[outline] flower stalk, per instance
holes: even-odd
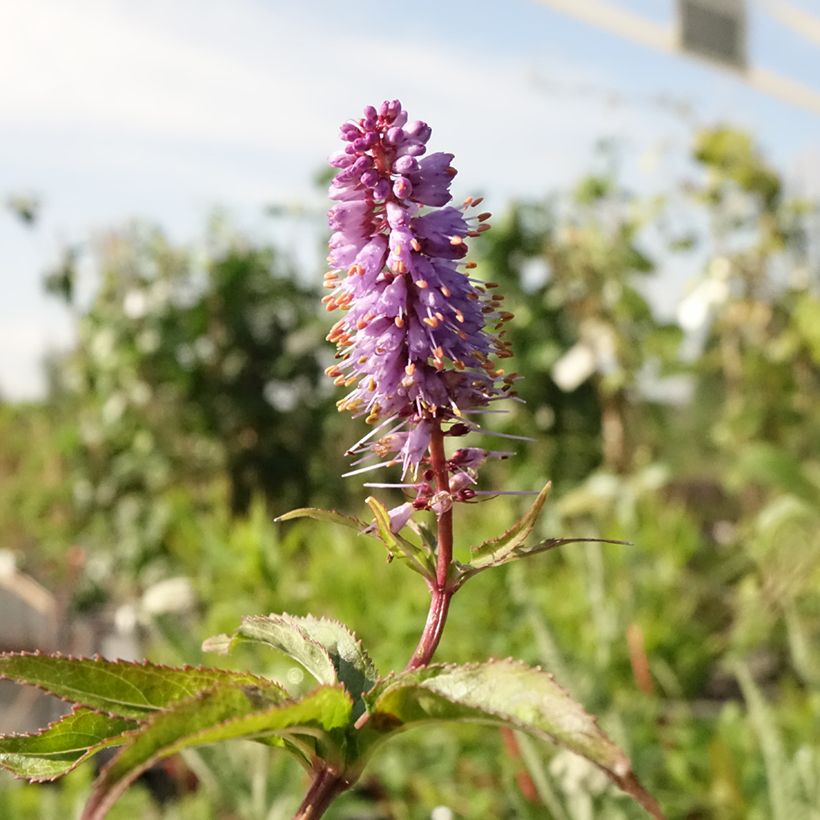
[[[317,820],[322,817],[335,799],[352,784],[348,783],[341,775],[326,764],[320,764],[315,768],[312,782],[306,795],[294,816],[294,820]]]
[[[389,512],[389,529],[397,535],[418,512],[429,511],[436,515],[435,565],[426,578],[431,597],[426,622],[406,670],[428,666],[442,638],[452,597],[459,586],[453,576],[453,506],[476,498],[477,471],[487,460],[512,454],[462,446],[447,457],[444,437],[462,437],[481,428],[470,418],[495,401],[515,395],[512,388],[516,378],[493,363],[512,355],[501,328],[511,317],[494,285],[474,278],[475,263],[465,261],[468,239],[489,230],[489,212],[471,213],[482,201],[469,196],[459,208],[450,206],[453,154],[438,152],[425,156],[432,129],[423,121],[410,122],[398,99],[364,109],[362,118],[344,123],[339,132],[346,147],[329,158],[338,171],[328,191],[335,203],[327,217],[332,229],[323,303],[329,311],[340,310],[344,316],[333,325],[327,338],[337,346],[336,362],[326,370],[336,385],[350,390],[337,407],[365,419],[374,429],[347,451],[356,458],[350,476],[401,464],[401,483],[369,482],[368,486],[401,488],[410,498]],[[315,819],[350,784],[330,768],[318,767],[296,820]],[[354,725],[360,731],[369,721],[365,711]]]
[[[451,505],[437,516],[437,549],[436,578],[430,582],[431,599],[426,622],[416,649],[406,668],[413,669],[429,664],[441,639],[454,590],[449,586],[453,549],[453,510]],[[429,450],[430,456],[431,468],[435,475],[437,493],[445,493],[449,498],[450,492],[449,474],[444,450],[443,437],[440,423],[436,423],[432,432]]]

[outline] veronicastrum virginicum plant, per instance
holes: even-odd
[[[468,238],[487,230],[489,213],[475,212],[481,200],[468,198],[460,208],[450,206],[453,154],[425,152],[432,131],[424,122],[411,122],[397,100],[365,109],[362,118],[341,125],[344,148],[329,160],[339,170],[331,184],[330,243],[327,308],[344,312],[327,337],[338,346],[337,361],[327,372],[337,383],[351,389],[338,406],[371,423],[373,430],[348,451],[358,458],[349,476],[382,467],[401,467],[401,481],[364,486],[402,488],[409,500],[390,510],[370,496],[371,522],[337,512],[307,507],[284,514],[279,520],[307,517],[331,521],[382,541],[388,552],[422,576],[431,594],[429,613],[416,649],[403,671],[382,675],[349,628],[325,618],[278,615],[246,617],[234,633],[207,640],[204,649],[225,653],[241,641],[267,645],[291,657],[316,679],[318,687],[296,699],[274,680],[246,672],[22,653],[0,655],[0,676],[39,687],[75,705],[73,711],[35,735],[0,737],[0,766],[33,782],[54,780],[105,748],[120,747],[99,774],[83,814],[84,820],[100,819],[137,776],[159,760],[189,747],[242,737],[288,751],[310,772],[311,782],[296,818],[319,818],[338,795],[356,783],[371,755],[396,733],[432,721],[470,721],[517,729],[570,750],[593,762],[656,818],[663,812],[634,776],[628,758],[547,672],[510,659],[459,665],[431,663],[443,632],[452,595],[474,574],[581,539],[559,538],[528,542],[550,488],[540,491],[526,514],[503,534],[474,546],[469,564],[453,559],[453,507],[500,492],[481,489],[478,472],[485,462],[511,454],[475,446],[445,448],[445,440],[485,433],[476,418],[494,402],[512,397],[515,374],[506,374],[496,361],[510,356],[501,328],[510,319],[493,284],[473,279],[474,263],[464,261]]]

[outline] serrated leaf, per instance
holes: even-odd
[[[350,720],[351,702],[349,695],[339,687],[326,687],[315,690],[299,701],[285,700],[270,704],[267,692],[249,687],[245,690],[222,686],[178,703],[150,717],[144,726],[131,733],[130,741],[101,772],[82,816],[84,820],[101,820],[112,805],[138,775],[159,760],[189,747],[242,738],[253,739],[274,735],[302,735],[319,740],[325,753],[336,747],[329,733],[348,725]]]
[[[419,546],[413,543],[399,534],[391,531],[388,510],[376,499],[372,497],[367,497],[366,502],[373,513],[375,521],[375,531],[378,537],[384,544],[390,556],[397,555],[406,562],[408,566],[426,578],[435,578],[435,569],[431,551],[427,545]]]
[[[320,643],[308,634],[299,626],[297,617],[286,614],[265,616],[250,616],[244,617],[240,626],[232,636],[232,643],[244,640],[264,643],[285,654],[301,665],[321,684],[331,685],[338,682],[336,670],[329,653]]]
[[[59,719],[38,733],[0,737],[0,765],[16,776],[33,781],[53,780],[69,772],[102,749],[123,742],[122,734],[138,726],[138,721],[109,716],[81,707]]]
[[[321,683],[329,685],[340,683],[358,700],[362,694],[372,688],[379,677],[377,669],[355,634],[339,621],[307,615],[303,617],[286,614],[274,614],[267,616],[249,616],[243,619],[234,639],[260,641],[286,654],[304,667]],[[220,648],[224,645],[224,636],[218,636]]]
[[[477,560],[485,560],[496,561],[503,557],[506,553],[511,552],[524,544],[534,528],[541,511],[551,490],[551,482],[548,482],[538,495],[527,512],[511,527],[501,535],[483,542],[472,548],[474,559],[473,564]]]
[[[290,511],[279,516],[274,519],[275,522],[281,522],[301,518],[310,518],[315,520],[326,521],[343,525],[361,532],[367,526],[366,522],[361,520],[356,517],[333,510],[327,510],[319,508],[300,508]]]
[[[458,577],[454,588],[458,589],[470,577],[488,568],[502,565],[512,561],[533,556],[568,544],[577,543],[602,543],[625,546],[629,546],[630,542],[611,539],[576,537],[546,539],[534,545],[521,545],[501,550],[493,554],[486,555],[467,564],[457,564]]]
[[[372,660],[364,649],[359,639],[350,629],[340,622],[332,619],[308,615],[297,619],[300,628],[311,638],[319,643],[328,653],[335,669],[338,681],[342,683],[349,692],[355,696],[371,689],[379,678],[379,674]]]
[[[467,666],[436,665],[402,673],[387,680],[367,695],[370,734],[364,740],[373,747],[381,741],[376,732],[389,733],[432,721],[468,721],[515,728],[579,754],[600,767],[617,785],[630,794],[655,817],[663,817],[659,806],[637,781],[627,757],[598,726],[596,720],[544,671],[514,660],[495,660]]]
[[[203,667],[168,667],[147,662],[111,661],[101,658],[74,658],[57,654],[45,655],[38,653],[2,653],[0,657],[0,677],[40,688],[64,700],[125,717],[143,718],[146,714],[220,684],[239,686],[269,686],[272,682],[250,673]]]

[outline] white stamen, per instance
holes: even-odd
[[[461,469],[459,469],[458,474],[464,475],[465,476],[469,479],[472,484],[477,484],[477,479],[471,475],[467,472]]]
[[[419,485],[411,483],[390,483],[368,482],[362,485],[363,487],[370,488],[415,488]]]
[[[395,420],[397,416],[393,415],[380,423],[347,450],[346,455],[351,455],[356,452],[356,450],[378,432],[381,428]],[[389,433],[396,432],[402,426],[408,422],[405,420],[401,422],[399,426]]]
[[[508,434],[492,431],[482,429],[482,428],[477,427],[473,429],[477,434],[503,438],[513,440],[530,442],[534,442],[537,440],[531,437]]]
[[[341,477],[345,478],[353,476],[376,469],[383,467],[393,466],[398,463],[396,460],[391,460],[367,466],[344,473]]]
[[[516,496],[529,496],[538,495],[539,491],[510,491],[486,490],[480,491],[474,491],[476,496],[481,495],[488,495],[497,496],[501,495]]]

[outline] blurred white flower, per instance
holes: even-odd
[[[150,401],[152,394],[150,387],[145,381],[137,381],[130,387],[130,397],[133,403],[137,406],[144,406]]]
[[[295,409],[298,403],[299,398],[297,392],[291,384],[281,381],[270,381],[265,385],[264,392],[265,400],[275,409],[283,413],[288,413]]]
[[[150,354],[156,352],[159,348],[161,344],[161,337],[158,331],[152,328],[141,331],[136,338],[136,343],[139,350],[145,354]]]
[[[199,336],[194,343],[194,349],[197,356],[203,363],[210,363],[214,358],[216,352],[216,348],[213,341],[207,336]]]
[[[553,366],[551,375],[558,387],[565,392],[572,392],[592,375],[596,369],[596,355],[589,345],[584,342],[578,342],[562,356],[558,360]]]
[[[125,296],[123,302],[123,309],[126,316],[133,320],[141,319],[147,313],[148,307],[148,300],[145,291],[135,289],[128,292]]]
[[[109,363],[113,353],[115,344],[115,337],[114,332],[110,327],[106,327],[95,333],[92,339],[90,347],[92,357],[99,365],[105,365]]]
[[[688,295],[681,301],[677,311],[677,318],[679,326],[689,332],[697,331],[706,324],[715,307],[725,302],[729,295],[729,284],[724,278],[709,278],[702,281],[692,289]]]
[[[121,417],[126,407],[126,401],[123,393],[114,393],[104,403],[102,409],[102,419],[104,423],[110,425],[116,423]]]
[[[192,609],[196,601],[195,594],[189,578],[182,576],[178,576],[165,579],[154,584],[144,591],[141,601],[141,611],[144,615],[155,616],[170,613],[178,613]]]

